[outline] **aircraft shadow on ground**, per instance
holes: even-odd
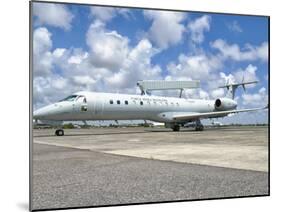
[[[204,133],[204,131],[210,131],[216,131],[220,130],[227,131],[251,131],[251,129],[236,128],[220,127],[214,127],[212,128],[206,128],[202,131],[196,131],[192,128],[184,128],[179,131],[175,132],[171,130],[167,129],[146,129],[143,131],[139,131],[121,132],[113,132],[95,133],[84,133],[86,134],[80,133],[74,134],[72,133],[68,134],[66,130],[64,137],[65,136],[91,136],[110,135],[117,135],[136,134],[155,133],[161,133],[165,132],[176,133]],[[46,135],[38,135],[32,137],[58,137],[54,134],[50,134]]]
[[[167,131],[142,131],[144,132],[137,131],[134,131],[130,132],[113,132],[97,133],[89,133],[81,134],[83,133],[75,134],[67,134],[67,133],[66,131],[64,136],[87,136],[104,135],[113,135],[130,134],[140,134],[145,133],[162,132],[169,132]],[[38,135],[32,137],[58,137],[55,134],[53,135]]]

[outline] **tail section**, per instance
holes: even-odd
[[[227,88],[227,89],[231,95],[232,99],[236,98],[235,97],[235,95],[236,89],[240,86],[242,86],[245,92],[246,90],[245,85],[252,84],[254,84],[258,82],[259,81],[253,81],[243,82],[243,79],[241,83],[231,83],[227,82],[226,85],[218,87],[221,88]]]

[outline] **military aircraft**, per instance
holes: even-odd
[[[237,109],[237,102],[234,100],[236,88],[241,85],[245,89],[246,84],[258,83],[256,81],[237,83],[228,83],[223,86],[229,90],[230,97],[219,98],[211,100],[195,99],[182,98],[182,91],[186,88],[198,88],[199,81],[150,81],[140,81],[136,84],[141,88],[141,95],[137,95],[110,93],[104,93],[84,91],[75,93],[57,102],[34,111],[33,117],[36,123],[39,120],[44,123],[48,123],[52,125],[61,126],[63,121],[76,121],[99,120],[150,120],[154,122],[160,122],[165,124],[165,127],[170,128],[174,131],[179,131],[181,127],[190,122],[195,122],[195,131],[202,131],[204,128],[201,122],[202,119],[215,118],[227,116],[231,114],[261,110],[268,107],[259,108],[241,109]],[[157,90],[165,90],[168,89],[180,89],[180,97],[168,97],[151,95],[150,91]],[[58,136],[64,135],[63,129],[59,128],[54,132]]]

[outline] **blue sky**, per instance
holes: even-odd
[[[248,88],[246,94],[240,90],[237,93],[236,98],[241,108],[259,107],[265,105],[268,100],[268,19],[264,17],[186,12],[178,12],[89,6],[70,4],[61,4],[39,3],[33,2],[34,86],[34,107],[37,108],[56,101],[74,92],[81,90],[133,93],[137,93],[136,81],[148,79],[177,80],[185,80],[200,79],[202,88],[195,90],[187,90],[185,94],[187,98],[200,98],[213,99],[227,95],[225,90],[216,88],[227,81],[240,82],[244,76],[244,80],[259,80],[258,84]],[[258,113],[251,122],[267,122],[267,113]],[[248,122],[239,115],[230,119],[230,122]],[[176,95],[172,91],[164,95]]]

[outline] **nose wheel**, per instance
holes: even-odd
[[[64,130],[62,129],[58,129],[55,131],[55,135],[58,136],[63,136],[64,134]]]

